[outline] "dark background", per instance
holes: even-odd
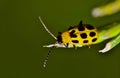
[[[91,24],[97,27],[102,26],[111,22],[120,20],[120,13],[117,13],[113,15],[100,18],[93,18],[91,15],[91,11],[94,7],[98,6],[103,5],[111,1],[112,0],[58,0],[0,0],[0,54],[0,69],[1,73],[0,78],[120,78],[120,53],[119,49],[120,45],[117,46],[107,53],[103,54],[102,53],[98,53],[98,50],[104,48],[105,44],[108,40],[99,44],[93,45],[92,45],[90,49],[86,47],[76,49],[66,49],[56,48],[52,50],[52,54],[50,55],[48,63],[46,68],[42,68],[43,62],[49,50],[48,48],[44,48],[41,46],[48,44],[54,43],[55,41],[44,29],[38,19],[38,16],[41,16],[44,21],[49,29],[50,29],[56,36],[58,31],[65,31],[71,26],[77,25],[81,19],[85,23]]]

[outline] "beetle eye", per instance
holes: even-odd
[[[91,25],[87,24],[85,25],[88,30],[96,29]]]
[[[57,38],[58,43],[62,43],[62,38],[60,34]]]

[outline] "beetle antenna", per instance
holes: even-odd
[[[51,48],[48,53],[43,63],[43,67],[46,67],[48,59],[49,59],[49,56],[51,52],[52,48]]]
[[[56,40],[58,39],[50,32],[50,31],[46,26],[45,24],[42,20],[40,16],[39,15],[39,19],[41,23],[47,32]]]

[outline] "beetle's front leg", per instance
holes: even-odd
[[[109,42],[107,43],[104,49],[100,50],[99,51],[99,52],[104,53],[110,50],[120,43],[120,34],[117,36]]]

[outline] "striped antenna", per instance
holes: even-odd
[[[56,40],[58,39],[50,32],[50,31],[46,26],[45,24],[42,20],[40,16],[39,15],[39,19],[41,23],[47,32]]]
[[[47,64],[48,59],[51,52],[51,49],[50,49],[43,63],[43,67],[45,68]]]

